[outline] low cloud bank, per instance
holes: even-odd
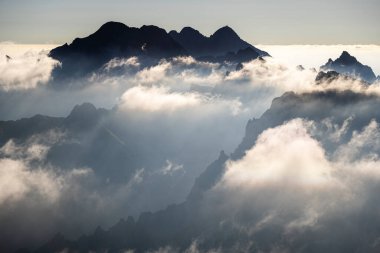
[[[0,89],[5,91],[16,90],[25,90],[37,88],[40,85],[46,84],[50,81],[51,77],[51,72],[55,67],[59,66],[59,62],[54,60],[47,56],[47,52],[45,51],[36,52],[30,51],[20,55],[13,56],[7,55],[0,51]]]
[[[242,139],[246,122],[253,117],[258,117],[272,104],[272,99],[288,91],[299,93],[329,91],[352,91],[358,94],[380,96],[380,83],[366,85],[357,80],[339,78],[331,82],[314,83],[317,73],[311,69],[302,70],[271,58],[260,59],[244,64],[237,69],[231,65],[200,62],[190,57],[181,57],[162,61],[156,66],[144,67],[140,58],[112,59],[100,71],[82,79],[74,80],[65,87],[55,88],[50,73],[58,63],[47,57],[46,52],[26,53],[8,59],[0,51],[0,114],[2,119],[13,119],[40,114],[66,116],[74,105],[86,102],[111,109],[112,120],[96,134],[90,132],[81,139],[56,131],[30,136],[25,140],[9,140],[0,148],[0,224],[0,238],[9,238],[8,244],[16,245],[18,240],[34,246],[59,230],[73,237],[91,230],[100,223],[109,225],[132,212],[136,213],[164,207],[168,204],[184,200],[195,179],[222,149],[230,153]],[[220,226],[228,224],[249,236],[263,236],[272,229],[280,232],[272,236],[280,242],[269,249],[275,252],[292,251],[304,232],[329,230],[333,224],[328,221],[342,218],[362,226],[366,220],[375,220],[379,218],[376,212],[370,210],[378,200],[380,138],[378,119],[347,137],[353,120],[349,116],[339,125],[330,117],[320,122],[296,119],[263,132],[241,159],[229,161],[221,181],[208,193],[206,209],[211,203],[216,214],[224,218]],[[47,155],[55,145],[61,147],[61,143],[81,146],[98,148],[86,162],[106,157],[93,155],[115,150],[124,158],[125,154],[145,163],[137,163],[128,179],[116,185],[112,180],[111,169],[103,171],[102,178],[92,166],[53,166]],[[129,163],[113,165],[114,172],[130,172]],[[188,248],[187,252],[201,252],[202,237]],[[248,245],[236,245],[236,251],[250,251]],[[169,245],[157,252],[176,252]],[[36,223],[42,231],[30,237],[30,231],[35,231]],[[377,245],[376,238],[368,237],[368,245]],[[368,108],[369,104],[363,103],[356,110]],[[349,230],[354,237],[363,231]],[[103,145],[105,139],[110,147]],[[344,113],[351,109],[349,104]],[[65,153],[62,160],[70,155]]]
[[[252,245],[265,248],[272,252],[291,252],[308,249],[324,249],[323,245],[314,244],[309,240],[327,240],[324,236],[328,235],[338,249],[349,247],[354,248],[360,247],[363,251],[374,252],[379,249],[378,239],[373,226],[366,223],[370,220],[374,222],[380,218],[378,212],[373,210],[374,204],[378,200],[380,180],[379,173],[380,163],[379,124],[374,120],[359,131],[354,131],[350,139],[345,141],[332,152],[325,150],[323,141],[315,134],[327,125],[301,119],[294,119],[280,126],[265,130],[258,138],[254,146],[239,160],[226,162],[226,171],[220,181],[210,192],[207,199],[208,203],[214,203],[213,210],[219,210],[217,215],[222,215],[224,222],[251,239]],[[348,237],[356,238],[364,235],[366,243],[362,244],[356,239],[351,242],[346,241]],[[347,231],[334,233],[336,226],[345,227]],[[271,236],[267,238],[269,232]]]
[[[347,51],[354,56],[361,62],[366,65],[368,65],[372,68],[376,75],[380,75],[380,64],[378,60],[380,56],[380,45],[258,45],[258,47],[270,52],[273,57],[287,65],[296,66],[302,64],[306,68],[315,68],[317,69],[321,66],[326,63],[329,58],[336,59],[343,51]]]

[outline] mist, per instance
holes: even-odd
[[[138,220],[141,213],[163,211],[167,206],[186,202],[196,181],[223,150],[227,155],[221,175],[210,189],[206,189],[204,198],[196,211],[230,231],[238,231],[244,240],[227,248],[232,250],[249,252],[257,241],[257,249],[272,252],[291,252],[304,246],[303,233],[326,233],[334,230],[332,221],[344,219],[358,226],[366,226],[366,221],[380,218],[371,209],[378,193],[379,175],[379,116],[375,109],[380,95],[380,83],[366,84],[360,80],[343,76],[316,84],[317,71],[312,69],[321,60],[309,56],[286,62],[276,55],[287,55],[288,46],[274,51],[273,57],[266,57],[243,63],[238,69],[236,64],[203,62],[190,57],[178,57],[160,60],[156,65],[146,66],[144,59],[138,57],[114,58],[90,75],[57,83],[52,73],[54,68],[61,68],[60,63],[50,58],[47,51],[40,48],[13,53],[9,45],[0,49],[0,115],[1,119],[0,178],[0,236],[7,239],[0,246],[6,250],[14,249],[18,246],[36,248],[58,233],[63,233],[66,238],[74,240],[84,234],[89,234],[98,226],[108,229],[122,218],[133,217]],[[208,245],[207,235],[191,238],[191,243],[185,247],[185,252],[224,252],[223,246]],[[352,236],[368,231],[368,242],[376,250],[378,240],[372,236],[375,230],[371,227],[366,230],[349,230]],[[360,51],[360,61],[370,64],[374,56],[360,50],[371,50],[361,46],[351,49]],[[178,252],[179,245],[167,244],[151,252]],[[284,111],[289,106],[300,101],[311,103]],[[275,231],[272,239],[268,239],[267,231]],[[331,54],[340,48],[331,46]],[[304,65],[304,69],[297,68],[298,63]],[[325,52],[326,46],[316,47]],[[333,239],[341,243],[343,237]],[[380,73],[374,64],[375,72]]]

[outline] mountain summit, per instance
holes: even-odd
[[[221,28],[209,37],[204,36],[198,31],[190,27],[183,28],[180,33],[173,31],[167,33],[164,29],[151,25],[147,26],[145,25],[139,28],[131,27],[119,22],[107,22],[100,27],[95,33],[83,38],[77,38],[70,44],[65,44],[51,50],[49,55],[62,63],[61,67],[56,68],[53,73],[55,79],[65,79],[68,77],[73,78],[85,75],[100,68],[106,63],[114,58],[125,58],[133,56],[144,57],[148,65],[153,64],[163,58],[168,58],[180,56],[192,56],[199,59],[217,62],[230,61],[237,63],[243,61],[252,60],[260,56],[269,56],[267,53],[256,48],[243,40],[228,26]],[[241,53],[250,48],[248,56],[241,57]]]
[[[375,81],[376,77],[372,69],[368,66],[361,63],[354,57],[350,55],[347,51],[343,51],[339,58],[334,61],[330,58],[326,64],[320,67],[322,71],[335,71],[342,74],[354,77],[358,77],[366,82],[371,83]]]
[[[120,57],[143,56],[154,59],[158,59],[172,57],[182,55],[188,55],[187,51],[175,41],[171,37],[164,29],[154,26],[143,26],[140,28],[128,27],[127,25],[117,22],[108,22],[100,27],[96,32],[84,38],[76,38],[70,45],[65,44],[50,51],[50,56],[62,63],[62,68],[56,68],[53,74],[55,78],[68,77],[66,76],[74,77],[86,74],[99,68],[113,58]]]
[[[204,36],[198,31],[190,27],[183,28],[180,32],[172,31],[169,33],[172,37],[175,40],[185,48],[192,56],[199,57],[211,56],[216,57],[225,55],[229,53],[236,53],[240,50],[243,50],[249,48],[253,49],[260,56],[269,56],[269,54],[256,48],[250,44],[240,38],[234,30],[228,26],[224,26],[216,31],[216,32],[209,37]]]

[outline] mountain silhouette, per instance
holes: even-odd
[[[326,71],[332,70],[342,74],[348,75],[357,78],[357,77],[369,83],[373,83],[376,79],[376,77],[372,69],[368,66],[361,63],[354,57],[350,55],[347,51],[343,51],[339,58],[333,61],[331,57],[326,64],[320,67],[321,70]]]
[[[97,70],[113,58],[125,58],[133,56],[144,58],[145,65],[153,65],[163,58],[170,58],[180,56],[192,56],[196,59],[217,62],[221,62],[228,61],[238,63],[253,60],[260,56],[269,56],[269,54],[256,48],[243,40],[228,26],[222,27],[209,37],[204,36],[198,31],[190,27],[183,28],[180,33],[172,30],[169,34],[163,29],[152,25],[139,28],[131,27],[119,22],[108,22],[103,25],[94,33],[84,38],[77,38],[69,45],[67,43],[51,50],[49,56],[61,62],[61,66],[55,68],[53,72],[53,79],[58,80],[80,77]]]
[[[223,56],[229,53],[236,53],[240,50],[250,48],[254,51],[260,56],[268,56],[269,54],[256,48],[240,38],[234,30],[227,26],[226,26],[219,29],[213,34],[209,37],[204,36],[198,31],[190,27],[186,27],[182,29],[179,33],[175,31],[171,31],[169,34],[190,53],[193,57],[206,57],[204,56],[214,57]]]
[[[67,76],[74,77],[86,74],[99,68],[104,64],[113,58],[118,57],[145,56],[149,58],[158,59],[184,55],[188,55],[187,51],[173,39],[164,29],[154,26],[143,26],[140,28],[129,27],[124,24],[117,22],[108,22],[103,25],[94,33],[84,38],[76,38],[70,45],[66,44],[51,50],[49,56],[63,63],[61,68],[56,68],[53,74],[54,78],[59,78]]]

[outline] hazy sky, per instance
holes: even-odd
[[[0,41],[13,41],[19,43],[58,43],[71,42],[74,37],[83,37],[93,32],[103,23],[110,20],[119,21],[131,26],[140,26],[144,24],[153,24],[164,28],[168,31],[174,29],[179,30],[184,26],[192,26],[208,36],[221,26],[229,25],[244,39],[255,44],[380,44],[380,0],[242,0],[195,0],[191,1],[179,0],[140,0],[136,1],[122,0],[111,0],[107,1],[93,0],[0,0]]]

